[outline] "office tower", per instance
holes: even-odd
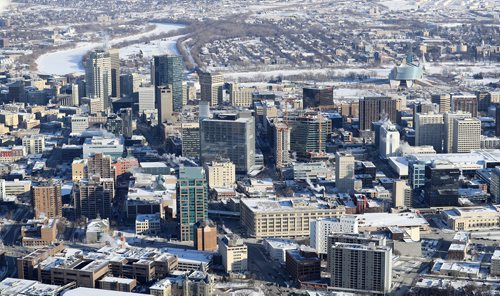
[[[156,110],[155,99],[155,88],[152,86],[140,86],[138,89],[138,100],[139,102],[138,111],[140,114],[145,112],[146,111]]]
[[[427,113],[429,114],[421,114],[417,113],[415,117],[415,146],[431,145],[438,152],[442,152],[443,142],[443,114]]]
[[[199,251],[213,251],[211,252],[217,251],[218,247],[217,242],[217,228],[214,222],[210,220],[205,220],[203,221],[198,221],[195,225],[194,248]]]
[[[253,98],[253,94],[255,91],[255,89],[250,87],[239,87],[237,83],[233,82],[229,84],[229,93],[231,106],[236,107],[243,107],[250,108],[252,104]]]
[[[114,183],[113,179],[101,178],[98,176],[92,176],[88,179],[82,179],[78,182],[74,184],[73,197],[75,204],[77,217],[83,216],[89,219],[96,219],[98,216],[102,218],[107,218],[111,217],[112,202],[114,197]]]
[[[396,122],[397,112],[396,106],[398,102],[394,99],[389,97],[366,97],[359,101],[359,118],[360,130],[366,130],[370,129],[372,122],[379,121],[380,119],[387,118],[392,122]]]
[[[91,52],[89,57],[85,65],[85,74],[87,90],[87,96],[91,98],[100,98],[102,101],[103,107],[106,111],[110,106],[110,97],[112,93],[112,83],[111,60],[109,53],[103,50],[96,50]]]
[[[156,102],[156,108],[158,111],[159,122],[164,123],[173,118],[173,94],[171,86],[167,85],[168,86],[161,86],[157,87],[157,96],[158,100]]]
[[[79,106],[80,99],[79,92],[79,88],[78,84],[74,83],[71,86],[71,95],[72,105],[75,106]]]
[[[128,97],[132,97],[136,93],[138,93],[140,85],[141,85],[141,78],[138,74],[134,73],[127,73],[129,74],[124,74],[120,75],[120,91],[121,95]]]
[[[208,176],[208,180],[209,188],[233,188],[235,184],[236,180],[235,175],[235,165],[230,161],[218,160],[220,161],[213,161],[207,166]]]
[[[374,244],[366,245],[356,244],[336,243],[331,247],[329,259],[328,257],[331,276],[330,285],[334,289],[344,290],[352,292],[375,293],[388,293],[391,291],[392,279],[392,248],[385,246],[377,246]]]
[[[379,153],[382,158],[387,158],[393,156],[395,156],[400,146],[400,136],[399,132],[396,127],[396,126],[389,122],[387,122],[381,126],[380,132]]]
[[[200,89],[201,101],[210,102],[210,106],[216,106],[222,103],[223,99],[223,95],[224,79],[223,75],[220,73],[213,73],[200,71],[198,74],[199,76]]]
[[[471,118],[471,114],[465,112],[460,111],[456,112],[448,112],[444,113],[443,117],[444,119],[444,130],[443,134],[444,138],[444,152],[447,153],[452,153],[453,151],[454,135],[454,120],[456,119]]]
[[[100,153],[96,153],[88,158],[87,163],[88,168],[87,172],[89,177],[95,176],[99,176],[102,178],[114,178],[114,173],[112,169],[112,160],[111,156]]]
[[[328,140],[328,136],[331,131],[331,120],[321,114],[308,114],[304,115],[301,115],[294,117],[288,119],[288,125],[291,129],[290,134],[290,150],[297,153],[298,158],[308,158],[312,152],[313,153],[324,152],[326,148],[326,144]]]
[[[123,121],[117,114],[111,113],[113,114],[110,114],[106,117],[105,128],[107,131],[113,134],[118,137],[123,133]]]
[[[289,157],[290,149],[290,128],[284,123],[279,122],[274,125],[274,148],[275,164],[277,168],[282,168],[290,164],[290,155]]]
[[[111,73],[111,97],[119,98],[121,96],[120,71],[120,64],[119,49],[110,48],[108,51],[110,57]]]
[[[25,149],[27,154],[42,154],[45,148],[45,138],[43,135],[35,134],[34,135],[30,135],[22,137],[22,145]]]
[[[127,138],[131,138],[133,134],[133,127],[132,112],[132,108],[121,108],[118,113],[118,114],[122,120],[122,130],[123,136]]]
[[[393,206],[396,207],[411,207],[412,205],[412,190],[410,186],[408,186],[405,180],[395,180],[392,187],[392,198]]]
[[[327,106],[331,107],[333,104],[333,87],[303,87],[303,108],[311,108],[323,106]]]
[[[439,105],[439,111],[442,113],[451,111],[451,98],[450,94],[437,94],[435,95],[431,95],[431,102]]]
[[[180,235],[179,237],[181,241],[190,241],[194,240],[194,225],[199,221],[205,221],[208,217],[208,197],[207,186],[204,169],[201,167],[179,167],[179,177],[177,181],[177,208],[180,227]]]
[[[461,175],[460,168],[452,163],[435,161],[425,166],[425,183],[424,190],[426,202],[430,207],[447,206],[457,206],[459,196],[457,192],[460,185],[459,182]]]
[[[474,150],[480,149],[481,129],[481,120],[474,118],[465,118],[461,119],[454,119],[453,126],[453,153],[468,153]]]
[[[475,94],[477,98],[478,106],[478,111],[487,112],[489,107],[491,104],[491,93],[486,91],[476,91]]]
[[[219,239],[219,254],[221,254],[222,259],[222,263],[226,272],[229,273],[235,272],[240,273],[247,271],[248,265],[248,250],[246,245],[243,240],[235,235],[225,235]]]
[[[89,120],[88,116],[84,116],[74,115],[71,118],[71,133],[74,134],[80,134],[86,130],[88,127],[89,129]]]
[[[241,112],[237,114],[221,113],[214,115],[214,119],[205,119],[201,121],[201,139],[200,143],[201,151],[201,162],[202,164],[222,158],[231,160],[236,165],[236,172],[245,173],[250,172],[255,163],[255,127],[254,120],[251,114]]]
[[[354,156],[348,153],[344,152],[337,152],[335,160],[336,162],[335,167],[336,171],[336,187],[338,191],[343,193],[347,193],[353,190],[354,186],[354,180],[355,160]]]
[[[287,272],[290,276],[293,281],[300,282],[311,282],[316,281],[321,279],[321,261],[318,257],[314,249],[306,246],[301,246],[296,249],[289,249],[285,251],[285,268]]]
[[[157,103],[160,99],[160,95],[158,87],[161,86],[171,85],[173,102],[173,112],[182,112],[182,79],[184,67],[183,61],[181,56],[176,56],[162,55],[153,57],[152,78],[153,84],[156,90],[155,100]]]
[[[478,104],[477,97],[473,94],[452,94],[451,97],[451,101],[452,111],[457,112],[457,111],[461,111],[471,113],[472,117],[477,117],[478,109]]]
[[[59,183],[50,182],[46,182],[32,187],[33,206],[35,213],[35,218],[38,219],[43,217],[48,218],[55,218],[62,217],[62,213],[61,186]]]
[[[182,157],[199,158],[200,156],[200,127],[198,122],[190,122],[186,123],[181,123],[181,129],[182,151]]]

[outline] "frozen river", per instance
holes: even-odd
[[[36,62],[38,68],[38,72],[42,74],[50,74],[63,75],[71,73],[83,74],[84,70],[81,61],[83,56],[89,51],[102,46],[102,43],[95,42],[95,43],[86,42],[84,43],[78,43],[75,48],[55,51],[45,54],[39,57]],[[178,52],[175,46],[176,40],[181,36],[177,36],[161,40],[155,40],[148,44],[136,44],[128,46],[120,50],[121,56],[128,56],[138,53],[141,49],[146,56],[163,53],[168,53],[172,54]],[[137,40],[141,38],[165,33],[185,27],[183,25],[171,24],[154,24],[156,28],[150,31],[126,37],[112,39],[109,43],[111,46],[120,42]]]

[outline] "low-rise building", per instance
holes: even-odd
[[[492,205],[490,206],[480,206],[459,208],[455,208],[443,211],[443,214],[449,228],[456,231],[482,230],[500,227],[500,212],[498,207]]]
[[[99,285],[98,285],[100,289],[116,291],[125,292],[131,292],[137,285],[137,281],[134,279],[123,278],[117,277],[106,276],[98,281]]]
[[[319,280],[321,277],[321,260],[317,257],[316,250],[314,249],[303,246],[299,248],[286,251],[286,261],[285,263],[286,269],[293,279],[300,282],[309,281]]]
[[[234,235],[230,236],[226,235],[219,239],[219,252],[222,257],[222,262],[226,272],[230,273],[233,272],[245,272],[248,267],[248,250],[246,245],[241,239]]]
[[[272,199],[258,198],[256,199],[242,199],[240,203],[241,205],[241,223],[246,229],[249,235],[256,238],[275,237],[287,238],[302,237],[307,237],[310,233],[310,224],[313,219],[338,217],[345,214],[345,207],[333,202],[323,202],[325,201],[297,198],[287,198],[271,200]]]
[[[495,250],[491,258],[490,274],[494,276],[500,276],[500,250]]]
[[[160,233],[161,229],[161,222],[160,215],[158,214],[140,214],[142,215],[137,215],[136,218],[135,223],[136,235],[146,235],[144,234],[156,235]]]

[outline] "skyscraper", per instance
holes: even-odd
[[[99,49],[92,52],[86,62],[85,68],[85,72],[87,91],[87,96],[91,98],[98,98],[102,99],[104,109],[108,109],[110,106],[109,98],[112,93],[112,82],[111,59],[109,53]]]
[[[121,95],[120,80],[120,66],[119,49],[110,48],[108,51],[110,57],[111,73],[111,82],[112,86],[111,91],[111,97],[120,97]]]
[[[465,112],[460,111],[456,112],[448,112],[444,113],[444,133],[443,131],[444,137],[444,152],[447,153],[452,153],[453,151],[454,133],[454,120],[457,119],[470,118],[472,114]]]
[[[244,112],[238,113],[223,113],[215,114],[213,119],[205,119],[201,121],[201,133],[200,137],[201,157],[201,163],[204,164],[222,158],[231,160],[236,165],[236,172],[245,173],[249,172],[255,164],[255,128],[254,119],[251,114]]]
[[[96,219],[98,216],[102,218],[109,218],[111,215],[112,202],[114,197],[114,183],[113,179],[101,178],[98,176],[93,176],[88,179],[81,179],[79,182],[75,183],[73,193],[77,217],[83,216],[89,219]]]
[[[462,119],[454,119],[453,126],[454,124],[453,130],[454,134],[453,137],[453,153],[468,153],[472,150],[480,149],[481,129],[481,120],[474,118],[464,118]]]
[[[419,113],[415,114],[415,145],[418,146],[429,145],[433,146],[436,152],[442,152],[443,142],[443,114],[438,114],[431,112],[432,113],[423,114]]]
[[[348,153],[344,152],[337,152],[336,155],[336,187],[338,191],[343,193],[346,192],[350,192],[354,187],[354,179],[355,161],[354,156]]]
[[[330,283],[332,288],[342,290],[375,293],[390,293],[392,281],[392,248],[385,246],[377,246],[374,244],[368,245],[339,243],[335,243],[329,251],[329,258],[328,258],[331,276]]]
[[[289,164],[290,163],[290,159],[289,155],[290,151],[290,128],[284,123],[279,122],[274,125],[274,147],[276,167],[281,168]]]
[[[331,121],[325,116],[320,116],[316,114],[311,115],[307,114],[291,118],[288,120],[288,124],[291,129],[290,134],[290,150],[296,152],[298,157],[303,158],[307,158],[312,153],[325,151],[326,148],[327,138],[331,130]]]
[[[219,73],[213,73],[200,71],[198,75],[199,75],[200,89],[201,101],[205,101],[210,103],[210,106],[216,106],[222,103],[223,97],[224,78],[223,74]]]
[[[114,173],[112,170],[112,160],[111,156],[100,153],[96,153],[88,158],[87,164],[87,168],[88,176],[92,177],[93,176],[99,176],[102,178],[114,178]]]
[[[457,111],[461,111],[471,113],[472,117],[477,117],[478,109],[478,100],[475,94],[452,94],[451,97],[451,101],[452,111],[457,112]]]
[[[156,100],[156,108],[158,111],[159,122],[163,123],[171,119],[173,114],[173,92],[170,84],[165,86],[158,86],[156,91],[158,100]]]
[[[391,156],[395,156],[398,149],[400,145],[400,136],[399,132],[396,127],[396,126],[389,122],[387,122],[381,126],[380,133],[380,141],[379,152],[381,157],[386,158]]]
[[[195,224],[199,221],[205,221],[208,217],[208,198],[207,185],[204,171],[202,167],[179,167],[179,177],[177,181],[177,207],[179,223],[180,235],[179,237],[181,241],[190,241],[194,240]]]
[[[371,123],[384,118],[385,117],[393,122],[396,122],[397,112],[396,106],[398,102],[394,99],[389,97],[366,97],[359,101],[359,118],[360,130],[367,130],[371,128]]]
[[[434,95],[431,95],[431,102],[439,105],[439,111],[442,113],[451,111],[451,102],[450,95],[448,94],[438,94]]]
[[[129,138],[131,138],[133,134],[133,130],[132,123],[133,125],[132,118],[132,108],[121,108],[119,111],[119,115],[122,120],[122,126],[123,136]]]
[[[59,183],[47,182],[32,187],[33,206],[35,213],[35,218],[40,219],[43,215],[43,217],[48,218],[53,218],[62,217],[61,185]]]
[[[152,77],[155,88],[155,100],[157,103],[160,99],[160,93],[158,87],[161,86],[171,85],[173,104],[172,108],[174,112],[182,112],[182,81],[184,65],[181,56],[176,56],[162,55],[160,56],[155,56],[153,60],[153,68]]]

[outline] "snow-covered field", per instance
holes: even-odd
[[[84,70],[81,64],[82,57],[89,51],[104,45],[103,43],[99,43],[79,43],[72,49],[61,50],[45,54],[39,57],[36,62],[39,72],[43,74],[51,74],[64,75],[70,73],[74,73],[83,74]],[[170,24],[153,24],[157,27],[150,31],[125,37],[112,39],[109,43],[111,46],[120,42],[137,40],[146,37],[158,35],[182,28],[182,25]],[[129,47],[124,48],[124,54],[132,53],[134,49],[128,49]],[[167,46],[165,53],[171,52],[171,47]],[[162,48],[161,45],[155,53],[159,53]]]
[[[156,40],[150,41],[152,42],[134,44],[120,49],[120,58],[127,58],[138,54],[142,51],[143,57],[150,58],[155,55],[164,54],[173,54],[178,55],[179,53],[176,46],[176,43],[179,38],[183,37],[183,35],[173,37]]]

